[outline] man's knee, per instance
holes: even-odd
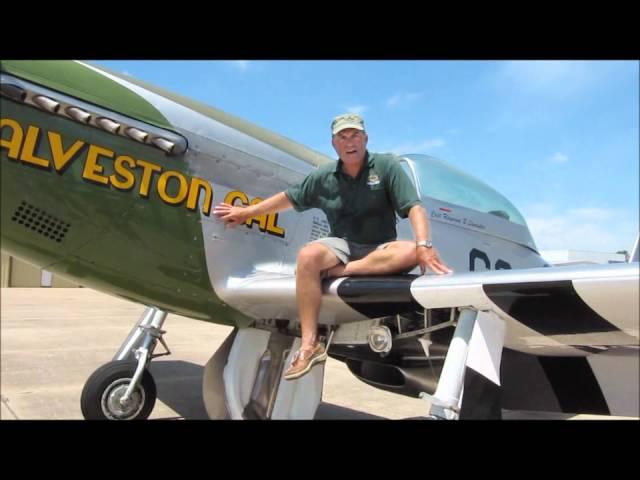
[[[299,252],[297,258],[297,269],[306,269],[321,270],[323,267],[323,260],[327,253],[324,247],[315,243],[314,245],[305,245]]]

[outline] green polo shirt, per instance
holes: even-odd
[[[407,218],[410,208],[421,203],[413,184],[394,156],[389,154],[375,154],[367,152],[364,165],[355,179],[342,172],[342,161],[322,166],[310,174],[300,184],[290,187],[285,192],[297,212],[313,208],[321,209],[326,215],[331,229],[330,235],[361,244],[380,244],[396,239],[396,213],[402,218]]]

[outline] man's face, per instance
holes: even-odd
[[[368,137],[364,131],[352,128],[341,130],[341,131],[332,136],[332,144],[340,159],[346,164],[356,164],[360,162],[364,159]]]

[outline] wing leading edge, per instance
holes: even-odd
[[[461,273],[444,276],[428,275],[418,277],[411,275],[354,277],[325,280],[323,286],[323,301],[320,318],[320,324],[335,325],[430,309],[469,307],[482,311],[492,311],[508,324],[510,343],[523,342],[523,346],[566,345],[638,345],[639,283],[639,267],[637,263],[542,268]],[[225,301],[256,319],[296,319],[295,275],[260,273],[249,277],[229,279],[224,294]]]

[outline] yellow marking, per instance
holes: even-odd
[[[39,127],[29,126],[24,143],[21,156],[21,161],[28,163],[44,168],[48,169],[50,164],[48,160],[35,156],[36,145],[40,131]]]
[[[266,213],[261,215],[258,215],[250,218],[245,222],[251,229],[254,222],[259,224],[259,229],[263,232],[265,232],[267,227],[267,217]],[[259,203],[264,199],[257,197],[251,201],[251,206]]]
[[[269,215],[268,214],[268,218],[267,231],[279,237],[284,238],[285,234],[285,230],[277,225],[278,213],[274,213]]]
[[[235,200],[240,199],[243,205],[248,205],[249,203],[248,197],[243,192],[237,191],[230,191],[226,196],[224,202],[231,205],[235,205]]]
[[[188,183],[185,177],[180,172],[168,170],[161,174],[158,180],[157,190],[159,195],[162,200],[171,205],[177,205],[184,201],[188,193]],[[177,194],[175,197],[171,197],[167,192],[167,185],[171,177],[178,179],[180,186]]]
[[[94,145],[90,145],[83,171],[82,178],[106,185],[109,185],[109,178],[99,174],[103,172],[103,166],[97,163],[98,156],[104,156],[109,158],[113,158],[114,152],[108,149]]]
[[[203,213],[209,217],[212,202],[213,192],[210,184],[204,180],[197,177],[192,177],[190,186],[189,195],[187,202],[187,208],[192,210],[196,209],[200,191],[200,189],[204,189],[205,193],[205,199],[203,205]]]
[[[272,214],[264,214],[255,216],[248,219],[245,223],[248,228],[252,228],[253,224],[258,223],[260,231],[269,233],[284,239],[285,234],[285,230],[277,225],[278,213],[274,213]],[[257,197],[250,201],[248,197],[244,192],[238,191],[231,191],[225,196],[224,203],[235,205],[237,200],[240,200],[244,206],[259,204],[264,199]]]
[[[63,146],[62,136],[58,133],[49,130],[48,134],[50,147],[51,149],[54,167],[57,172],[61,172],[86,143],[78,139],[65,153]]]
[[[12,128],[12,134],[9,140],[0,139],[0,148],[7,148],[9,157],[17,161],[24,135],[23,130],[19,123],[11,119],[3,118],[0,121],[0,133],[4,127],[7,126]]]
[[[149,190],[153,172],[161,172],[162,168],[159,166],[149,162],[142,160],[137,159],[136,163],[144,169],[140,188],[139,195],[147,199],[149,195]]]
[[[131,169],[135,168],[136,164],[135,160],[131,156],[122,155],[117,157],[114,163],[114,167],[115,173],[110,176],[109,179],[111,183],[115,188],[126,191],[132,188],[135,183],[135,175],[129,170],[125,168],[124,163],[128,164]],[[125,178],[122,182],[118,177]]]
[[[186,208],[193,211],[197,210],[201,192],[205,191],[201,209],[203,214],[209,217],[213,202],[213,186],[207,181],[198,177],[190,177],[179,171],[173,170],[166,170],[160,165],[126,155],[119,155],[112,150],[77,139],[66,150],[64,136],[55,131],[42,129],[32,124],[25,127],[15,120],[8,118],[0,118],[0,133],[6,127],[11,128],[11,134],[0,141],[0,147],[7,150],[9,158],[32,164],[50,171],[52,163],[56,173],[63,174],[79,156],[84,156],[84,164],[82,168],[82,179],[124,191],[135,189],[139,177],[138,194],[144,198],[148,198],[152,187],[154,172],[159,174],[155,190],[162,201],[169,205],[178,205],[186,201]],[[260,230],[283,238],[285,231],[277,225],[278,214],[262,214],[247,220],[246,224],[249,229],[257,222]],[[224,201],[232,205],[239,203],[246,206],[262,202],[261,198],[250,199],[243,191],[231,191],[226,196]],[[37,157],[38,143],[43,137],[48,141],[51,159]],[[109,173],[110,167],[99,163],[100,157],[111,159],[113,163],[113,174],[105,175],[105,167]],[[175,178],[178,182],[177,191],[174,195],[168,192],[170,180]],[[141,173],[135,171],[139,168],[143,169]],[[84,147],[88,147],[84,155]]]

